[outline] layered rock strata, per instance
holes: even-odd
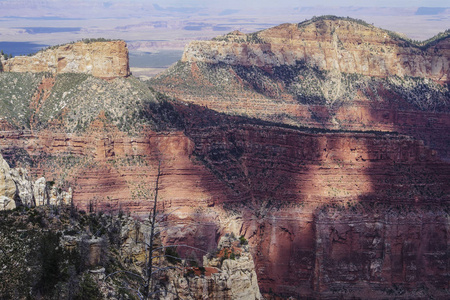
[[[251,34],[236,32],[208,41],[193,42],[187,46],[181,61],[149,82],[151,86],[178,99],[222,112],[241,115],[290,125],[343,130],[398,132],[424,141],[426,145],[436,150],[443,159],[449,160],[449,136],[440,134],[450,128],[449,75],[449,40],[448,33],[420,46],[389,32],[357,20],[329,17],[323,17],[297,24],[286,24]]]
[[[284,24],[252,34],[243,34],[239,32],[234,32],[211,41],[194,41],[187,45],[182,58],[182,62],[202,62],[216,64],[223,63],[232,65],[253,66],[268,69],[282,65],[294,65],[299,61],[304,61],[321,69],[350,73],[356,73],[369,76],[382,77],[395,75],[404,76],[426,77],[441,82],[450,82],[450,76],[449,60],[450,54],[450,42],[448,38],[435,44],[422,48],[399,38],[391,33],[368,24],[351,20],[335,18],[325,19],[317,21],[309,21],[297,24]]]
[[[161,236],[164,243],[194,245],[204,250],[214,250],[225,231],[245,236],[249,242],[260,289],[268,297],[320,298],[329,299],[372,296],[376,298],[448,298],[448,203],[450,199],[448,148],[448,96],[445,62],[433,72],[422,66],[434,55],[416,47],[404,47],[396,40],[381,36],[383,32],[366,25],[340,20],[325,20],[295,27],[288,25],[245,37],[248,50],[234,56],[224,43],[224,54],[216,53],[222,61],[202,61],[201,53],[180,63],[152,83],[159,91],[166,91],[186,102],[192,102],[224,112],[243,113],[256,119],[228,115],[192,104],[170,102],[143,102],[151,93],[119,81],[107,86],[90,79],[88,83],[99,92],[90,97],[80,97],[76,87],[71,87],[71,103],[45,97],[58,83],[42,80],[39,94],[33,98],[33,107],[43,107],[40,103],[45,100],[51,108],[47,123],[39,130],[13,130],[17,118],[9,118],[1,124],[0,150],[11,165],[29,165],[34,178],[42,176],[74,188],[73,201],[81,210],[128,211],[136,217],[146,218],[152,206],[157,167],[161,163],[158,209],[170,213]],[[413,72],[387,54],[422,51],[423,56],[412,66],[422,68],[419,79],[395,77],[377,78],[345,75],[340,71],[350,70],[339,57],[347,55],[347,48],[360,50],[387,68],[375,70],[375,63],[368,58],[368,75],[385,77],[388,72]],[[308,55],[325,46],[323,58],[313,57],[305,64],[271,51],[266,40],[280,38],[286,45],[286,55],[291,51],[286,32],[308,29],[310,36],[314,33],[319,40]],[[133,92],[121,94],[128,102],[108,96],[104,103],[94,101],[109,91],[119,94],[116,85]],[[445,39],[431,45],[444,53],[437,61],[447,59]],[[138,119],[143,121],[125,134],[126,124]],[[233,33],[234,44],[244,43],[241,33]],[[131,107],[125,115],[118,108],[120,103]],[[194,288],[199,292],[208,281],[202,280]],[[345,25],[350,29],[371,31],[345,33]],[[356,42],[344,44],[345,34]],[[374,42],[373,49],[364,44],[366,39]],[[206,58],[213,56],[205,45]],[[189,256],[189,252],[180,249],[180,255]],[[77,110],[81,103],[90,109]],[[304,90],[313,93],[300,97]],[[230,265],[229,271],[241,272]],[[346,80],[347,93],[342,92]],[[289,125],[308,125],[302,128]],[[339,40],[345,45],[341,50]]]
[[[93,42],[89,43],[81,42],[59,46],[54,49],[50,49],[39,52],[32,56],[19,56],[6,60],[1,60],[4,72],[28,72],[37,73],[41,72],[60,73],[80,73],[91,74],[97,77],[106,78],[125,77],[130,75],[128,51],[125,41],[111,41],[109,42]]]
[[[331,205],[357,210],[370,223],[376,213],[364,212],[372,203],[384,203],[385,207],[377,214],[387,217],[396,206],[409,206],[427,210],[427,205],[445,208],[449,200],[450,166],[439,159],[435,152],[418,141],[405,136],[384,133],[324,132],[307,131],[218,114],[200,107],[180,105],[177,109],[187,120],[186,132],[158,133],[148,131],[140,137],[129,137],[120,132],[98,131],[96,135],[43,132],[38,135],[28,133],[21,136],[3,135],[1,150],[7,153],[16,146],[26,150],[31,159],[41,162],[32,171],[37,176],[54,174],[52,178],[64,178],[74,188],[74,202],[81,210],[92,208],[109,212],[121,210],[145,217],[152,207],[151,193],[155,182],[158,162],[162,161],[159,208],[171,213],[161,237],[165,243],[196,245],[205,250],[213,250],[223,232],[233,232],[237,235],[244,234],[249,240],[256,267],[258,281],[263,292],[301,297],[327,295],[335,290],[334,285],[326,286],[320,270],[327,267],[327,262],[317,255],[318,251],[328,251],[328,245],[316,230],[323,227],[325,215],[317,213]],[[391,280],[379,285],[370,285],[373,289],[388,290],[399,280],[394,273]],[[416,277],[409,290],[421,284],[428,284],[432,278]],[[147,186],[143,197],[134,197],[140,186]],[[403,248],[390,248],[389,252],[401,257]],[[351,258],[359,252],[357,247],[348,251]],[[418,254],[415,259],[419,265],[425,254]],[[407,242],[399,232],[398,243]],[[378,262],[384,266],[391,264],[386,259]],[[360,224],[356,217],[347,221]],[[414,243],[423,243],[417,235]],[[438,265],[434,255],[430,260]],[[71,171],[61,175],[61,170]],[[393,264],[403,264],[395,260]]]
[[[293,129],[255,125],[240,125],[235,121],[228,126],[220,125],[204,126],[188,133],[196,143],[195,151],[215,174],[225,182],[232,192],[243,204],[228,205],[231,221],[222,220],[222,224],[233,224],[239,234],[245,234],[252,246],[259,283],[262,291],[286,296],[327,298],[361,296],[364,290],[378,291],[380,297],[393,297],[390,290],[407,277],[396,273],[392,268],[407,268],[404,261],[406,245],[410,242],[423,247],[431,243],[427,237],[438,229],[445,237],[447,231],[443,215],[447,215],[450,192],[447,181],[450,175],[450,165],[441,161],[433,150],[426,147],[420,142],[404,136],[383,133],[303,132]],[[340,234],[343,230],[339,226],[359,228],[366,223],[376,223],[379,218],[384,225],[385,240],[378,245],[383,253],[372,257],[368,240],[373,236],[368,229],[360,229],[359,236],[350,236],[347,232],[341,239],[329,235],[334,227]],[[347,259],[360,260],[354,271],[359,274],[355,277],[350,276],[350,261],[341,273],[349,278],[335,278],[336,265],[327,265],[338,258],[330,248],[330,243],[345,244],[344,250],[340,250]],[[442,274],[438,268],[440,256],[430,250],[410,255],[413,264],[423,266],[426,259],[429,274]],[[404,287],[413,298],[421,294],[414,294],[420,286],[429,284],[428,278],[421,275],[408,279],[410,283]],[[368,265],[373,264],[385,269],[383,280],[364,277]],[[424,216],[438,219],[431,228],[411,221]],[[349,215],[345,222],[335,221],[332,211],[336,211],[336,217]],[[445,294],[445,286],[439,282],[436,294]],[[440,242],[443,250],[449,248],[445,239]],[[399,228],[392,237],[389,228]],[[329,216],[329,222],[324,226],[324,216]],[[412,230],[420,230],[417,234],[408,235]],[[404,225],[403,218],[410,220]]]

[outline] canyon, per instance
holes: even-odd
[[[159,163],[161,167],[158,208],[170,213],[161,236],[163,244],[188,244],[209,251],[217,248],[220,238],[229,233],[248,239],[260,290],[266,298],[367,299],[448,299],[449,238],[448,221],[450,193],[450,135],[450,107],[448,87],[448,38],[437,39],[424,46],[414,46],[383,30],[348,19],[321,18],[301,24],[287,24],[248,35],[237,32],[209,41],[194,42],[188,45],[181,61],[149,82],[141,82],[128,75],[106,80],[89,75],[57,72],[53,75],[6,72],[0,73],[0,86],[4,86],[1,105],[7,109],[10,102],[24,104],[1,112],[0,151],[10,166],[27,168],[34,179],[43,176],[59,188],[73,188],[73,202],[79,209],[111,212],[124,211],[145,220],[153,204],[152,196]],[[5,86],[14,81],[21,89]]]

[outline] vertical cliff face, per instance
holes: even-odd
[[[389,208],[380,206],[364,209],[360,208],[332,209],[326,209],[318,213],[315,220],[316,258],[316,274],[315,283],[317,292],[326,298],[332,299],[337,295],[344,294],[367,299],[376,299],[401,296],[408,299],[417,299],[426,298],[430,291],[430,286],[425,282],[432,277],[435,297],[443,299],[449,297],[445,291],[448,287],[448,278],[447,271],[450,258],[448,254],[449,241],[448,220],[448,215],[439,208],[430,209],[407,206],[400,206]],[[365,294],[363,290],[371,290],[370,295]]]
[[[130,75],[128,51],[125,41],[111,41],[109,42],[89,42],[91,43],[79,42],[65,45],[39,52],[32,56],[18,56],[8,60],[2,60],[3,72],[31,72],[36,73],[40,72],[63,73],[81,73],[90,74],[97,77],[106,78],[125,77]]]
[[[227,125],[220,121],[186,132],[196,143],[195,151],[218,178],[225,182],[231,193],[238,201],[225,205],[233,216],[228,224],[233,223],[239,234],[245,234],[252,246],[259,283],[263,293],[273,292],[283,296],[314,297],[328,299],[360,297],[368,290],[375,299],[396,297],[396,285],[406,283],[400,288],[412,298],[419,297],[420,293],[431,295],[445,294],[445,284],[442,277],[447,267],[439,269],[439,261],[448,257],[443,253],[437,254],[429,247],[434,230],[442,237],[447,236],[446,222],[450,192],[447,181],[450,175],[450,165],[440,160],[434,151],[426,147],[419,141],[403,136],[381,133],[310,132],[263,124],[239,124],[236,120]],[[411,264],[425,270],[412,277],[409,270]],[[443,238],[439,243],[439,249],[448,249],[447,239]],[[434,292],[424,292],[422,286],[437,288]],[[427,281],[436,274],[436,285]],[[381,272],[383,279],[369,274]],[[414,252],[416,246],[426,250]],[[434,274],[427,277],[423,274]]]

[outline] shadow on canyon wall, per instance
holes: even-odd
[[[384,124],[369,131],[304,128],[223,114],[200,106],[173,102],[169,115],[178,114],[177,119],[167,118],[166,123],[177,121],[176,127],[159,124],[163,128],[177,128],[158,132],[150,130],[139,136],[131,136],[113,127],[101,126],[97,119],[86,132],[75,134],[49,129],[36,132],[2,131],[0,142],[2,152],[12,165],[29,165],[34,176],[45,176],[50,180],[62,178],[65,183],[74,187],[74,202],[82,209],[88,209],[93,201],[98,209],[106,211],[124,210],[144,219],[150,210],[158,162],[162,161],[160,205],[165,212],[177,211],[166,222],[168,230],[162,235],[166,243],[192,244],[206,251],[214,249],[220,236],[229,231],[244,235],[251,243],[261,290],[283,296],[320,297],[361,297],[361,293],[368,290],[380,292],[379,297],[394,296],[398,293],[445,293],[448,283],[447,279],[449,239],[447,213],[449,194],[450,165],[445,161],[448,136],[441,133],[449,129],[447,114],[430,115],[428,120],[440,120],[436,129],[425,117],[404,112],[368,110],[358,117],[376,124],[382,117]],[[413,138],[400,134],[408,132],[402,120],[406,120],[413,125],[419,120],[427,129],[422,131],[410,125]],[[138,198],[132,196],[141,186],[148,196]],[[193,253],[180,249],[181,254],[201,257],[201,253]],[[421,139],[431,139],[424,144]]]
[[[436,294],[445,293],[447,286],[448,245],[447,214],[448,209],[450,165],[441,159],[437,153],[420,140],[393,132],[372,131],[367,132],[302,129],[258,120],[227,116],[195,105],[188,105],[180,110],[192,124],[187,124],[185,133],[196,143],[194,152],[219,180],[225,183],[231,203],[223,205],[226,211],[239,211],[242,217],[240,233],[246,236],[252,244],[259,282],[263,292],[271,291],[280,295],[364,297],[364,291],[371,290],[375,298],[404,293],[414,297],[431,290]]]

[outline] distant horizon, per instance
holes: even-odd
[[[86,38],[94,38],[121,39],[127,42],[131,53],[158,53],[174,51],[181,52],[187,43],[193,40],[205,40],[237,30],[248,33],[266,29],[284,23],[299,23],[315,16],[330,15],[360,19],[377,27],[400,33],[413,40],[424,41],[450,28],[450,6],[448,2],[440,0],[430,1],[413,0],[409,1],[400,0],[392,1],[381,0],[364,3],[353,0],[326,1],[322,0],[315,1],[312,7],[309,1],[280,0],[276,2],[267,0],[253,1],[231,0],[225,1],[187,0],[146,1],[142,0],[80,0],[76,1],[62,0],[0,0],[0,50],[15,55],[27,55],[45,47],[77,41]]]

